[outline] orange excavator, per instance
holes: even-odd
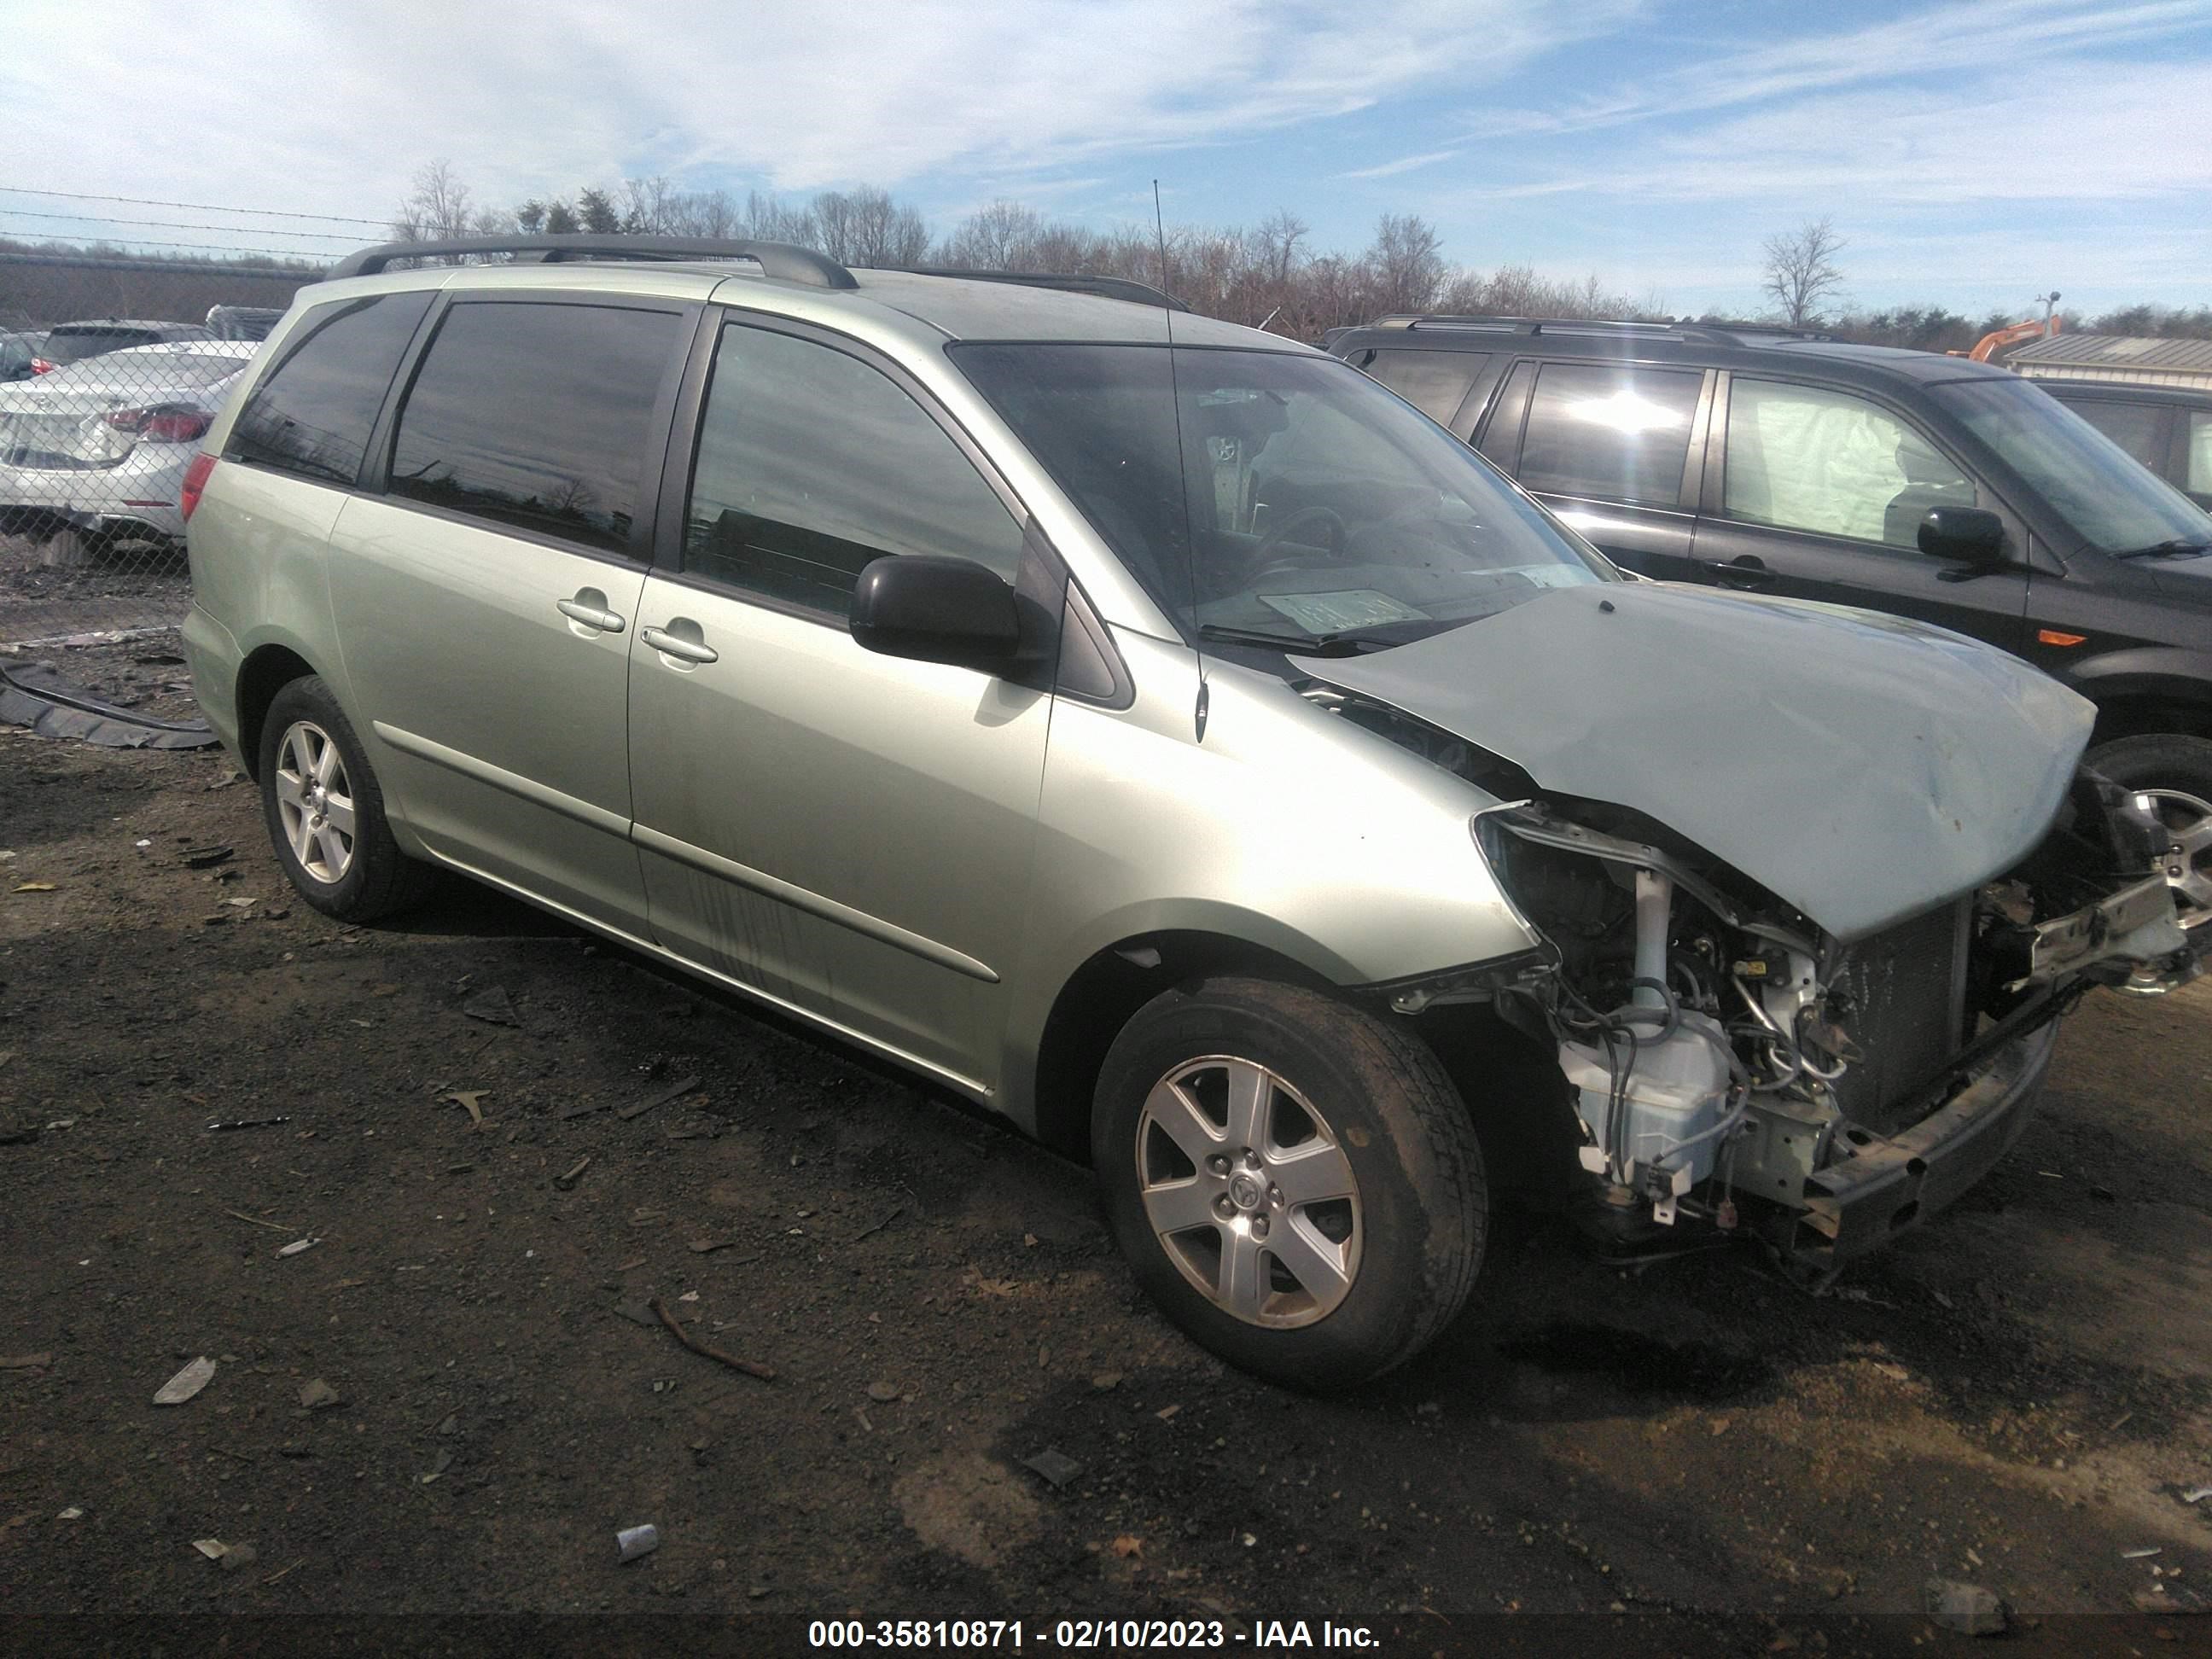
[[[1967,352],[1948,351],[1946,355],[1964,356],[1977,362],[1989,362],[1997,351],[2033,338],[2054,336],[2063,331],[2063,318],[2050,314],[2045,319],[2027,320],[1985,334]]]

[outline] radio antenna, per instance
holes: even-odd
[[[1203,742],[1209,715],[1210,693],[1200,634],[1199,598],[1187,452],[1183,444],[1178,375],[1173,337],[1173,307],[1162,307],[1166,333],[1179,485],[1181,495],[1186,562],[1190,590],[1192,635],[1199,680],[1194,714],[1196,741]],[[1160,270],[1160,287],[1164,295],[1168,292],[1169,257],[1158,179],[1152,180]]]

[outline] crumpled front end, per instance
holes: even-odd
[[[1526,1033],[1553,1046],[1571,1091],[1594,1216],[1623,1248],[1678,1243],[1689,1231],[1753,1231],[1814,1271],[1834,1267],[1932,1214],[1978,1178],[2021,1132],[2048,1064],[2057,1018],[2096,984],[2154,994],[2194,978],[2201,963],[2176,921],[2160,825],[2127,793],[2085,771],[2077,777],[2050,836],[2021,865],[1979,887],[1868,935],[1839,941],[1771,894],[1633,813],[1590,802],[1532,800],[1479,814],[1473,828],[1503,885],[1553,955],[1496,991],[1498,1011]]]

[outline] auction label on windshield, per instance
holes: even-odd
[[[807,1641],[813,1649],[1111,1651],[1210,1650],[1265,1655],[1321,1650],[1376,1653],[1383,1644],[1371,1627],[1350,1620],[1294,1619],[1062,1618],[1030,1620],[994,1619],[875,1620],[849,1617],[810,1621]]]

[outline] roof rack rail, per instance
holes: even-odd
[[[1184,302],[1155,287],[1135,280],[1107,275],[1022,272],[994,270],[927,266],[890,267],[908,274],[999,283],[1073,292],[1188,313],[1191,308]]]
[[[581,234],[526,236],[495,236],[386,243],[342,258],[326,274],[326,280],[382,273],[394,260],[463,255],[514,254],[519,262],[554,263],[598,258],[623,260],[749,259],[757,264],[767,276],[834,289],[852,289],[858,286],[849,269],[813,250],[789,243],[739,239],[704,239],[652,235],[606,235]]]
[[[1833,342],[1838,337],[1824,331],[1753,322],[1679,323],[1631,319],[1536,319],[1498,315],[1418,314],[1391,314],[1376,319],[1370,327],[1412,331],[1422,329],[1527,334],[1699,341],[1735,344],[1749,337]]]

